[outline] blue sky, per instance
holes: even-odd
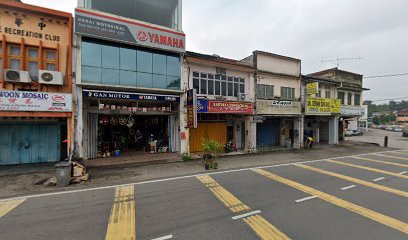
[[[342,62],[339,68],[369,76],[373,76],[400,73],[408,73],[408,16],[406,12],[408,8],[408,1],[404,0],[306,0],[208,0],[204,1],[194,0],[183,0],[183,29],[187,36],[187,50],[215,54],[230,58],[241,59],[251,54],[252,50],[262,50],[302,59],[302,73],[305,74],[337,66],[331,62],[322,63],[322,60],[328,59],[361,57],[362,59]],[[402,97],[408,97],[408,75],[392,78],[385,78],[365,79],[364,86],[372,90],[365,93],[365,99],[386,99]],[[76,5],[76,0],[22,0],[26,3],[72,12]]]

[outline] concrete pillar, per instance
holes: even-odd
[[[294,120],[294,143],[293,148],[301,148],[301,147],[303,144],[304,126],[304,118],[305,117],[301,116],[300,117]]]
[[[249,141],[247,145],[249,147],[249,151],[253,152],[257,152],[257,138],[256,134],[257,130],[257,123],[253,121],[252,123],[250,120],[250,116],[248,116],[248,120],[246,122],[246,126],[248,131],[249,131],[247,136]],[[249,138],[248,136],[249,134]]]
[[[320,128],[319,124],[320,126],[319,120],[317,120],[317,123],[313,123],[313,136],[314,142],[319,143],[320,141]]]
[[[333,117],[331,117],[329,121],[329,144],[336,145],[334,144],[339,144],[338,136],[339,128],[339,117],[337,116]]]

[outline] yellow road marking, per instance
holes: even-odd
[[[27,199],[19,199],[21,200],[16,200],[0,202],[0,218],[1,218],[7,214],[15,208],[24,202]]]
[[[396,159],[404,160],[408,160],[408,158],[399,157],[395,156],[384,155],[380,154],[374,154],[378,156],[393,158]]]
[[[404,164],[397,163],[384,161],[377,160],[365,158],[359,157],[351,157],[353,158],[366,161],[379,163],[383,164],[396,166],[408,168],[408,165]]]
[[[305,169],[320,173],[334,177],[336,177],[342,179],[362,185],[369,187],[387,192],[401,196],[406,197],[408,197],[408,192],[403,191],[391,188],[373,183],[359,179],[351,177],[336,173],[317,168],[302,164],[296,164],[295,166]]]
[[[217,198],[222,203],[232,212],[235,213],[248,212],[252,209],[243,203],[231,193],[223,187],[210,176],[200,176],[196,178],[201,181]],[[278,229],[261,216],[258,214],[242,218],[247,225],[263,240],[289,240],[290,238],[283,233]]]
[[[402,232],[408,235],[408,224],[404,222],[395,219],[374,211],[360,206],[336,197],[304,185],[296,182],[276,175],[261,169],[255,169],[251,170],[263,176],[268,178],[279,182],[314,196],[316,196],[323,200],[363,216]]]
[[[401,155],[406,156],[408,155],[408,153],[400,152],[391,152],[394,153]]]
[[[382,170],[374,168],[367,167],[359,165],[358,165],[342,162],[337,161],[333,160],[327,160],[327,162],[329,162],[341,165],[357,168],[369,171],[380,173],[393,176],[396,177],[408,179],[408,176],[402,175],[392,172]]]
[[[127,186],[125,187],[117,187],[115,191],[115,196],[114,203],[112,208],[106,235],[106,240],[135,240],[136,238],[135,208],[134,195],[134,186]]]

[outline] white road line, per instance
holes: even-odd
[[[249,216],[250,216],[261,213],[261,211],[260,210],[256,210],[256,211],[249,212],[241,215],[238,215],[231,218],[234,220],[235,220],[248,217]]]
[[[408,173],[407,171],[405,171],[400,173],[399,174],[399,175],[403,175],[407,173]]]
[[[205,173],[176,177],[154,180],[125,184],[114,185],[101,187],[92,188],[75,190],[67,191],[56,192],[30,195],[17,197],[4,199],[0,199],[0,202],[15,200],[24,199],[37,198],[51,196],[61,195],[66,194],[87,192],[99,190],[114,189],[118,187],[122,187],[131,186],[141,185],[171,181],[198,177],[208,175],[212,176],[213,175],[218,175],[226,173],[230,173],[248,171],[255,169],[264,169],[280,167],[287,166],[292,166],[296,164],[302,164],[322,162],[329,160],[333,160],[353,157],[364,156],[368,154],[361,154],[357,155],[345,156],[323,159],[306,161],[281,164],[274,165],[270,165],[258,167],[254,167],[238,169],[209,173]],[[405,150],[395,150],[391,151],[387,151],[377,152],[378,154],[392,152],[407,151]],[[375,154],[374,152],[370,154]]]
[[[153,239],[151,240],[165,240],[173,238],[173,235],[168,235],[166,236],[165,236]]]
[[[386,179],[385,177],[380,177],[382,178],[378,178],[373,180],[374,182],[378,182]]]
[[[317,198],[319,197],[316,196],[312,196],[308,197],[296,200],[296,201],[294,202],[299,203],[310,200]]]
[[[356,187],[356,185],[352,185],[345,187],[341,188],[341,190],[345,190],[343,191],[351,189]]]

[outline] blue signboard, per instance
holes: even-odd
[[[197,99],[197,112],[200,113],[207,113],[208,111],[208,101],[204,99]]]
[[[179,96],[167,95],[146,94],[138,93],[116,92],[106,91],[84,90],[83,91],[84,98],[85,97],[101,99],[110,99],[131,100],[146,100],[151,101],[172,102],[179,102],[180,100]]]

